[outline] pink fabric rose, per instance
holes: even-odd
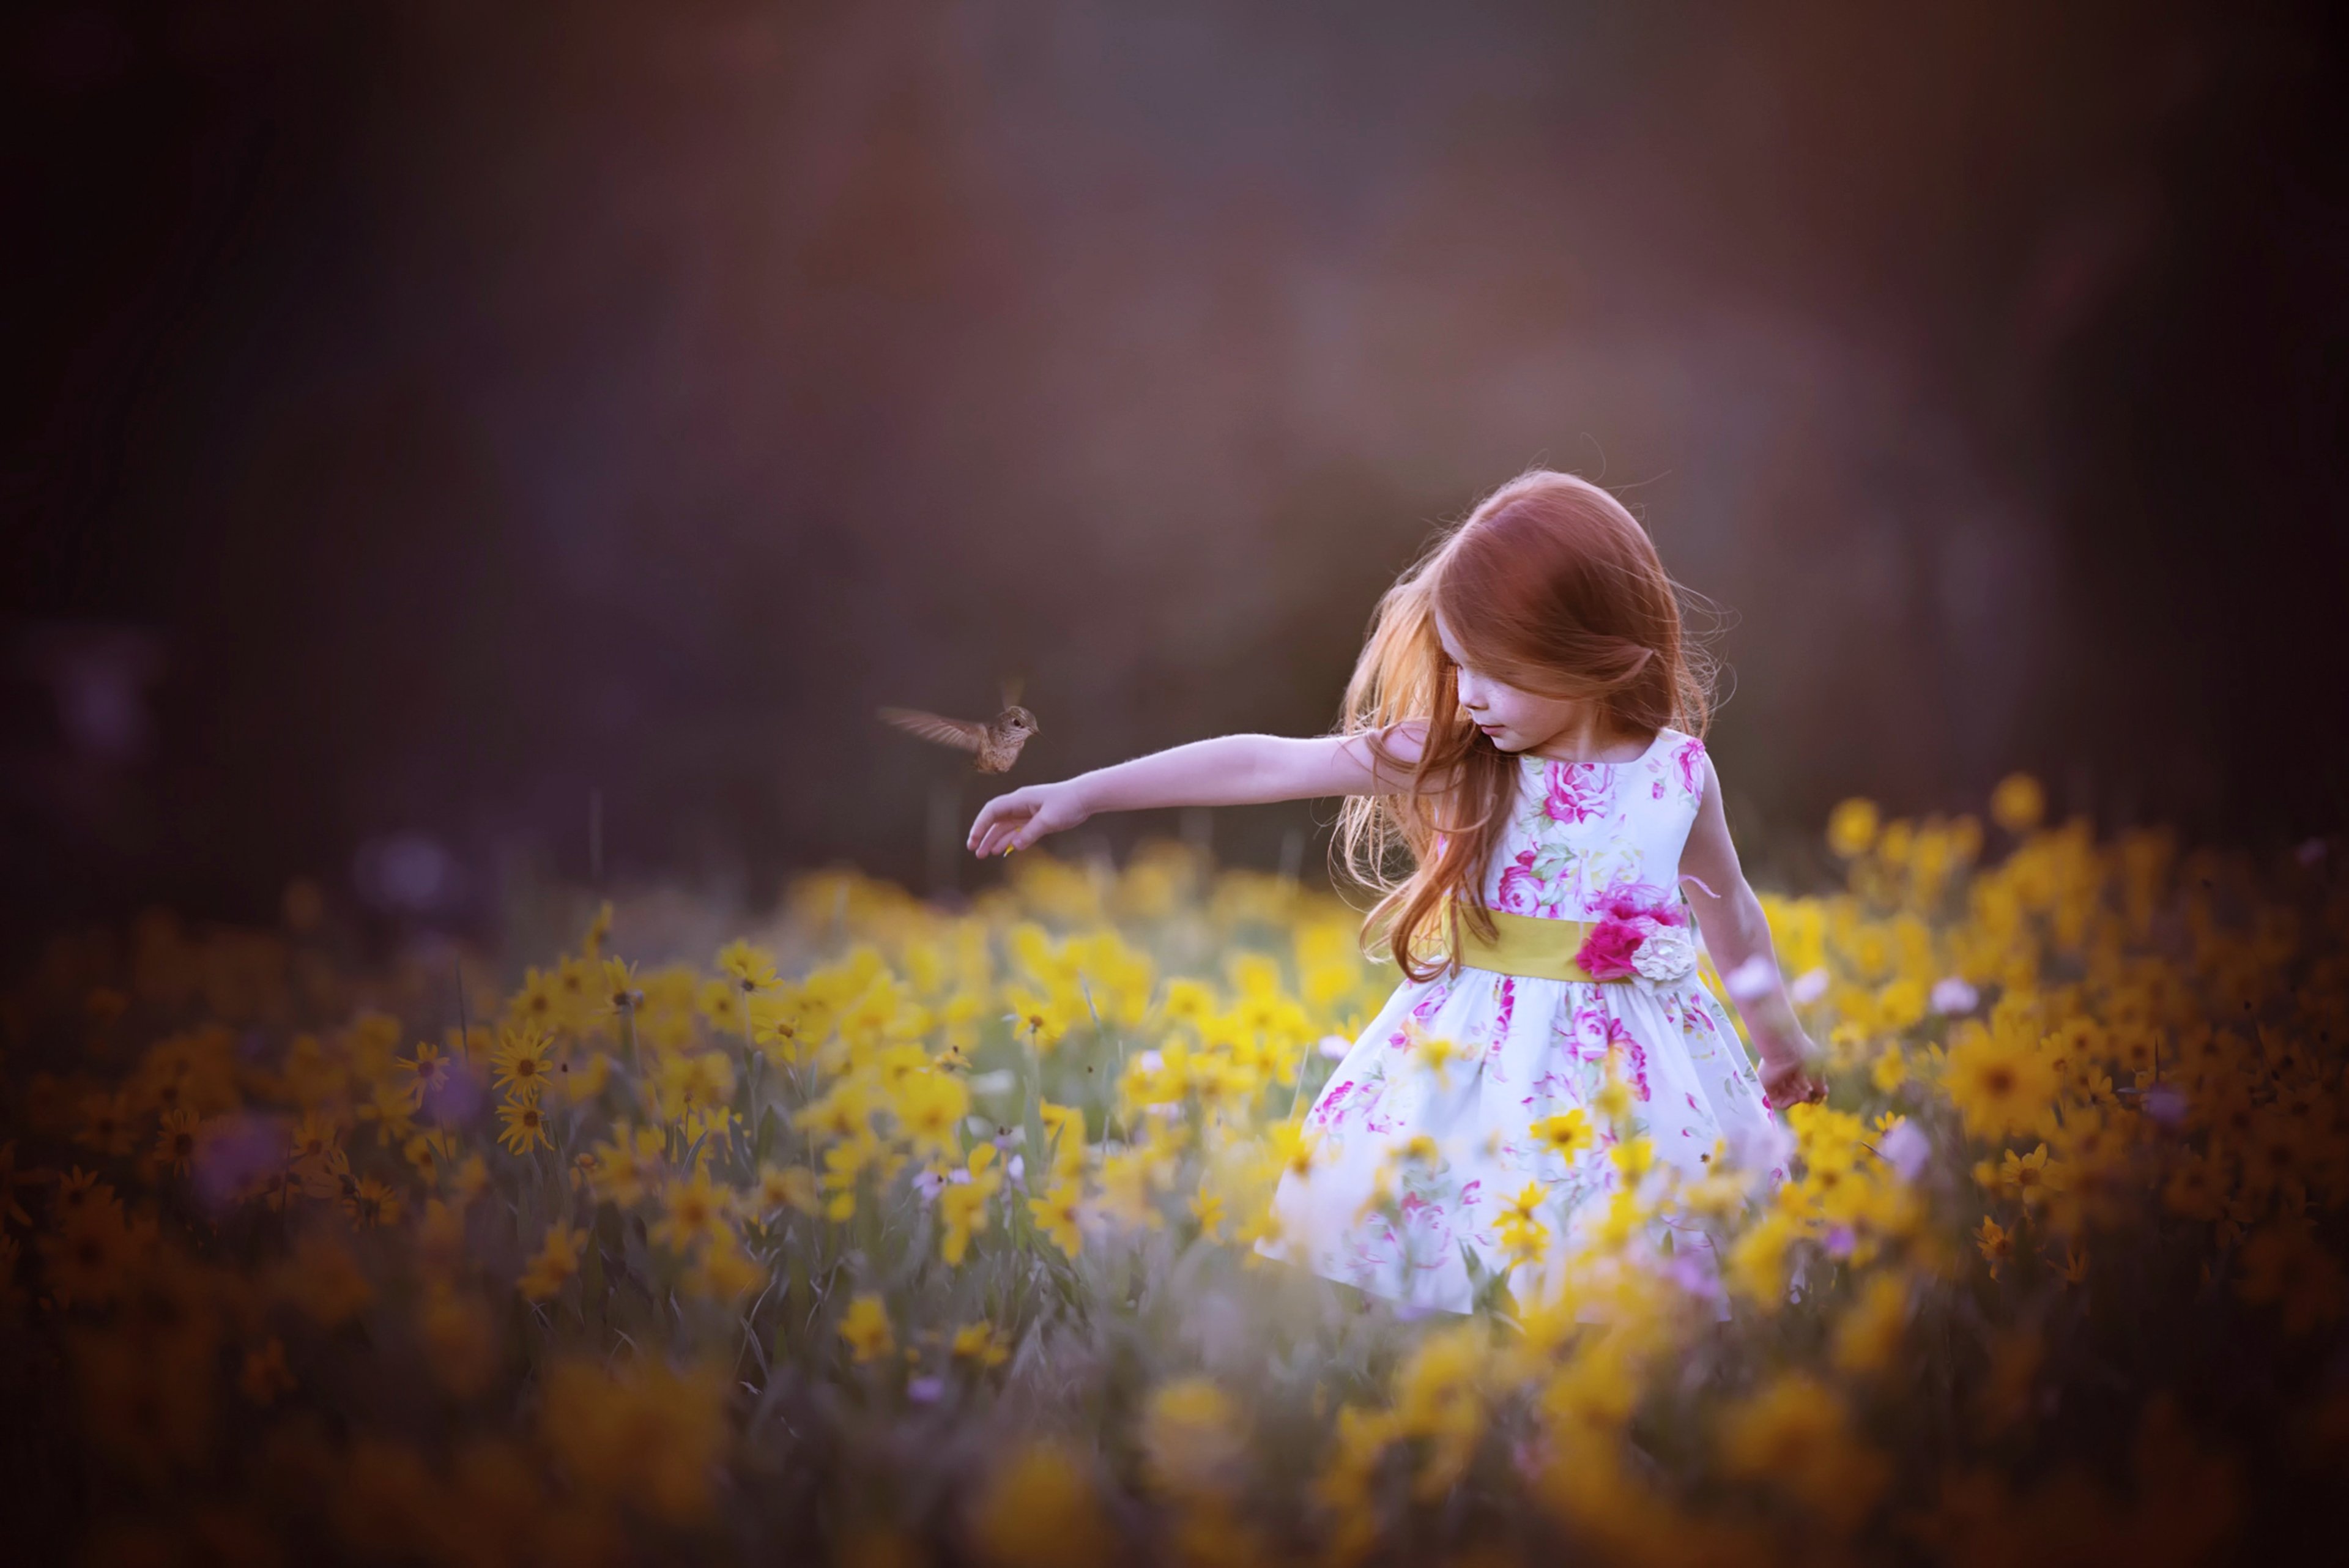
[[[1645,920],[1658,925],[1678,927],[1686,923],[1688,917],[1686,908],[1667,895],[1664,889],[1646,883],[1620,883],[1603,891],[1594,906],[1607,919],[1635,923]]]
[[[1656,958],[1668,948],[1687,949],[1689,941],[1681,929],[1689,924],[1689,910],[1676,899],[1668,898],[1663,889],[1643,883],[1621,883],[1604,891],[1595,904],[1600,916],[1576,955],[1585,971],[1597,980],[1629,979],[1643,973],[1651,978],[1670,978],[1654,972]],[[1674,934],[1657,944],[1648,971],[1640,969],[1638,956],[1652,934],[1668,930]]]
[[[1593,926],[1575,955],[1576,962],[1595,980],[1612,980],[1629,978],[1637,972],[1632,959],[1645,934],[1633,922],[1609,918]]]

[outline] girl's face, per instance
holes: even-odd
[[[1433,618],[1444,652],[1456,668],[1459,701],[1471,719],[1499,750],[1509,753],[1537,750],[1585,721],[1591,704],[1580,700],[1546,697],[1509,686],[1477,670],[1462,659],[1454,640],[1439,615]]]

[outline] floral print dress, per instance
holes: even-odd
[[[1495,1223],[1530,1181],[1542,1189],[1554,1259],[1570,1255],[1577,1234],[1599,1219],[1619,1178],[1609,1152],[1617,1136],[1596,1108],[1587,1112],[1597,1139],[1568,1158],[1536,1137],[1533,1124],[1589,1105],[1613,1071],[1631,1094],[1628,1133],[1651,1138],[1658,1159],[1695,1180],[1723,1150],[1733,1163],[1764,1169],[1780,1160],[1785,1141],[1763,1103],[1757,1077],[1727,1016],[1692,971],[1674,981],[1573,981],[1516,976],[1465,967],[1400,987],[1345,1054],[1303,1119],[1317,1146],[1309,1175],[1285,1174],[1272,1201],[1277,1230],[1256,1249],[1412,1306],[1468,1312],[1475,1289],[1463,1248],[1495,1274],[1509,1266]],[[1703,791],[1702,742],[1667,727],[1639,759],[1622,763],[1558,762],[1526,754],[1509,825],[1487,868],[1484,894],[1491,909],[1537,918],[1597,920],[1628,897],[1686,914],[1677,867]],[[1714,1288],[1710,1239],[1692,1226],[1672,1236],[1675,1270],[1702,1291]],[[1451,1042],[1450,1053],[1422,1048],[1428,1039]]]

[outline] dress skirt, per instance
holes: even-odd
[[[1786,1137],[1764,1106],[1754,1069],[1722,1006],[1694,976],[1671,984],[1542,979],[1464,967],[1399,988],[1340,1060],[1302,1119],[1316,1146],[1309,1172],[1284,1174],[1272,1202],[1277,1229],[1256,1250],[1413,1307],[1468,1312],[1475,1285],[1464,1250],[1493,1274],[1509,1271],[1503,1211],[1536,1184],[1554,1284],[1623,1179],[1610,1151],[1620,1137],[1647,1137],[1658,1162],[1695,1181],[1721,1161],[1783,1179]],[[1671,1223],[1658,1261],[1701,1294],[1720,1295],[1711,1239],[1698,1226]],[[1535,1124],[1582,1108],[1592,1136],[1568,1155],[1536,1135]],[[1612,1074],[1628,1090],[1628,1115],[1613,1123],[1594,1103]]]

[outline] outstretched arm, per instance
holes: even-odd
[[[1418,757],[1423,732],[1405,723],[1380,732],[1383,745],[1401,766],[1381,764],[1366,734],[1295,739],[1257,734],[1228,735],[1190,742],[1055,783],[1025,786],[988,802],[973,824],[967,845],[981,857],[1028,847],[1045,835],[1071,828],[1099,812],[1173,806],[1255,804],[1338,795],[1408,792],[1413,786],[1410,766]]]
[[[1760,903],[1744,876],[1726,824],[1717,774],[1709,755],[1704,761],[1704,794],[1682,856],[1682,873],[1707,885],[1685,884],[1713,961],[1725,979],[1733,976],[1732,999],[1760,1054],[1765,1102],[1774,1107],[1825,1097],[1825,1086],[1806,1065],[1815,1051],[1794,1012],[1778,970],[1769,928]]]

